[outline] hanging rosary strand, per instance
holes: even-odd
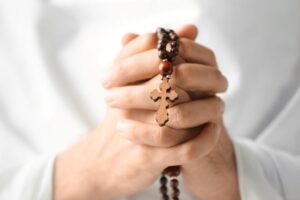
[[[158,55],[161,60],[159,67],[159,71],[162,76],[162,81],[159,87],[160,91],[156,90],[156,89],[151,92],[150,97],[155,102],[159,100],[159,107],[156,113],[156,119],[157,123],[161,126],[165,126],[169,119],[168,113],[167,109],[169,108],[169,101],[172,102],[176,101],[179,97],[177,93],[170,87],[169,80],[173,72],[173,64],[179,52],[179,38],[176,33],[172,29],[168,30],[161,28],[159,28],[156,30],[158,41],[157,45]],[[161,200],[170,200],[168,193],[168,189],[167,185],[168,181],[167,175],[170,180],[170,186],[172,190],[171,194],[172,200],[179,200],[180,191],[178,187],[179,183],[177,179],[180,173],[180,166],[170,166],[165,169],[162,173],[160,180],[160,191],[162,196]]]

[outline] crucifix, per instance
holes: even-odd
[[[169,121],[167,109],[169,107],[169,103],[168,100],[172,102],[173,102],[178,99],[178,94],[173,90],[168,82],[169,79],[168,76],[163,76],[162,79],[162,81],[160,85],[160,92],[157,90],[156,89],[151,92],[150,96],[152,100],[156,101],[160,100],[159,104],[159,108],[156,113],[156,119],[157,123],[161,126],[163,126]]]

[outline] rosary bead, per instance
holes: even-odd
[[[172,188],[177,188],[179,184],[178,180],[176,179],[172,179],[170,184]]]
[[[164,28],[160,27],[159,26],[156,30],[157,33],[166,33],[166,30]]]
[[[164,60],[169,58],[169,55],[167,51],[163,50],[162,51],[158,51],[158,55],[160,59]]]
[[[170,34],[170,38],[173,40],[178,40],[180,38],[175,34]]]
[[[179,42],[177,41],[172,41],[170,44],[173,49],[178,49],[179,45]]]
[[[172,198],[177,197],[179,196],[180,192],[178,188],[173,188],[172,197]]]
[[[172,167],[168,167],[167,170],[167,175],[170,177],[175,177],[179,176],[180,172],[180,170],[179,166],[170,166]]]
[[[165,45],[168,41],[168,39],[164,37],[158,39],[158,44],[161,45]]]
[[[178,40],[180,38],[176,35],[172,35],[169,37],[173,40]]]
[[[169,200],[169,196],[166,194],[162,196],[162,200]]]
[[[165,47],[164,45],[157,45],[157,50],[160,51],[164,51]]]
[[[171,75],[173,71],[173,68],[171,63],[167,60],[163,60],[160,64],[159,67],[159,71],[161,75]]]
[[[175,61],[175,57],[173,53],[172,53],[168,55],[167,60],[172,63]]]
[[[162,194],[166,194],[168,190],[167,186],[162,186],[160,187],[160,191]]]
[[[168,35],[171,37],[175,36],[176,34],[173,30],[169,29],[171,30],[168,30]]]
[[[179,52],[179,50],[177,49],[172,49],[171,54],[172,52],[174,56],[173,57],[177,56]]]
[[[164,185],[167,183],[167,178],[164,176],[163,175],[160,179],[160,183]]]

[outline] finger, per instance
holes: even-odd
[[[158,66],[160,62],[159,58],[158,58],[156,50],[153,49],[148,51],[133,55],[114,64],[115,65],[111,71],[104,77],[104,82],[101,82],[105,88],[109,88],[127,85],[127,84],[150,78],[158,74]],[[154,66],[156,66],[155,68],[154,70]]]
[[[140,35],[138,35],[134,33],[126,33],[122,38],[122,45],[124,46],[134,39],[139,36]]]
[[[214,123],[210,123],[205,125],[201,131],[192,139],[186,142],[169,148],[149,147],[144,148],[144,153],[146,152],[152,155],[153,160],[152,161],[163,167],[180,165],[184,165],[192,162],[202,158],[209,154],[213,149],[217,143],[221,130],[220,125]]]
[[[169,119],[167,126],[177,129],[188,128],[189,128],[201,125],[215,120],[221,117],[224,111],[224,103],[219,97],[215,96],[214,97],[206,98],[207,99],[198,100],[177,105],[168,109]]]
[[[116,58],[116,61],[120,60],[133,55],[139,53],[155,48],[156,48],[157,38],[155,34],[156,33],[149,32],[151,33],[147,33],[140,35],[141,36],[135,38],[129,43],[121,49]]]
[[[122,119],[117,122],[116,130],[118,134],[134,143],[158,147],[170,147],[174,146],[191,139],[191,138],[195,137],[197,132],[199,132],[199,128],[179,130],[172,129],[168,127],[161,127],[132,120]]]
[[[198,28],[193,24],[186,24],[184,25],[175,31],[181,38],[186,38],[191,40],[195,40],[198,34]]]
[[[195,42],[195,41],[189,39],[183,38],[181,38],[180,41],[179,50],[179,54],[182,58],[188,62],[193,63],[200,63],[206,65],[217,66],[217,65],[214,52],[212,50],[205,46]]]
[[[105,81],[103,84],[104,87],[108,88],[121,86],[138,81],[147,79],[153,77],[159,73],[159,65],[161,61],[157,55],[157,50],[153,49],[137,54],[121,60],[115,63],[115,66],[110,73],[106,75]],[[187,59],[196,63],[204,65],[210,65],[214,66],[216,64],[214,56],[212,52],[199,44],[193,43],[186,39],[182,39],[182,47],[178,57],[178,58],[182,60],[177,60],[175,65],[182,61],[188,62]],[[142,65],[142,70],[140,69]]]
[[[105,96],[105,100],[107,105],[113,108],[128,109],[136,109],[153,110],[157,110],[159,106],[159,102],[154,102],[151,98],[151,91],[155,90],[159,91],[158,87],[161,77],[157,76],[146,83],[138,85],[134,85],[119,87],[112,88],[106,91]],[[186,92],[180,88],[172,87],[173,90],[178,94],[179,98],[175,101],[170,103],[170,107],[174,106],[181,103],[190,101],[190,95]]]
[[[179,98],[174,103],[170,102],[170,107],[191,100],[200,99],[204,96],[211,96],[216,93],[225,92],[228,86],[227,80],[221,73],[217,68],[195,64],[181,64],[175,67],[175,75],[170,79],[170,84],[173,90],[178,94]],[[160,79],[161,75],[157,75],[156,77],[143,84],[138,85],[134,85],[119,87],[115,87],[110,89],[106,91],[105,98],[106,102],[108,106],[117,108],[126,109],[136,109],[157,110],[160,103],[154,103],[150,96],[151,92],[156,89],[159,93],[158,87],[161,81]]]
[[[218,93],[225,92],[228,86],[228,82],[224,75],[223,75],[219,69],[209,66],[200,64],[186,63],[182,63],[174,66],[174,74],[170,80],[170,84],[189,92],[197,92],[214,93]]]
[[[206,123],[218,120],[222,115],[224,111],[224,103],[219,97],[216,96],[203,99],[185,103],[179,104],[168,109],[167,108],[168,116],[168,121],[166,125],[167,126],[174,129],[183,129],[196,127],[200,125],[206,124]],[[134,109],[129,110],[124,110],[122,114],[125,118],[142,122],[150,124],[157,125],[156,118],[156,111],[144,110]]]
[[[141,37],[136,37],[132,42],[124,47],[119,53],[117,57],[117,60],[145,51],[155,48],[156,48],[157,44],[157,38],[156,33],[147,33],[140,36]],[[197,37],[198,31],[195,25],[189,24],[188,24],[181,27],[177,30],[175,30],[179,37],[183,37],[188,39],[193,40]]]

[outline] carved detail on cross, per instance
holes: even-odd
[[[169,104],[168,100],[172,102],[173,102],[178,99],[178,94],[173,90],[168,82],[169,78],[165,76],[163,76],[162,79],[162,81],[160,85],[160,92],[157,90],[156,89],[151,92],[150,97],[152,100],[156,102],[156,101],[160,100],[159,107],[159,108],[156,113],[156,120],[160,126],[164,126],[168,121],[169,120],[168,115],[167,109],[169,106]]]

